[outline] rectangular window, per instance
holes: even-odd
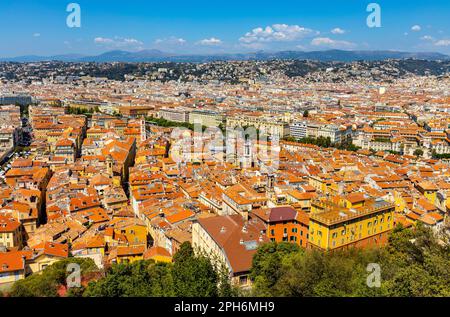
[[[240,276],[239,281],[240,285],[247,285],[248,281],[248,277],[246,276]]]

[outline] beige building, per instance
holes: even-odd
[[[245,127],[252,126],[259,130],[263,134],[270,136],[277,136],[281,139],[290,135],[290,127],[288,123],[281,121],[272,120],[267,118],[262,117],[240,116],[232,118],[227,118],[227,128],[235,129],[237,127]]]
[[[217,127],[225,121],[225,116],[222,114],[214,111],[200,110],[195,110],[197,111],[192,111],[189,116],[189,122],[192,124],[200,124],[204,126],[211,127]]]
[[[178,122],[189,122],[189,110],[184,108],[164,108],[160,110],[159,109],[158,116],[161,118],[165,119],[169,121]]]
[[[268,242],[266,235],[262,233],[265,228],[262,222],[254,220],[246,221],[239,215],[232,215],[230,216],[222,216],[203,218],[193,223],[192,230],[192,244],[195,251],[200,253],[203,252],[209,256],[217,268],[223,268],[223,265],[230,273],[230,277],[232,284],[245,288],[250,287],[252,283],[249,276],[252,263],[252,258],[260,244]]]

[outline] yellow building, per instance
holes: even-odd
[[[110,130],[97,126],[93,126],[86,131],[86,137],[93,140],[99,140],[106,136],[109,131]]]
[[[0,290],[10,287],[13,283],[25,277],[25,261],[24,257],[26,256],[23,252],[19,252],[0,252]]]
[[[326,174],[320,174],[316,175],[310,175],[308,181],[309,179],[309,184],[313,187],[318,191],[325,194],[327,193],[331,193],[333,190],[331,186],[333,183],[333,181],[330,175]]]
[[[21,223],[15,219],[11,217],[4,215],[0,215],[0,247],[13,248],[21,248],[23,240],[23,232]]]
[[[169,251],[169,250],[166,249],[162,247],[157,246],[153,246],[145,251],[143,259],[144,257],[145,261],[150,259],[156,261],[154,262],[171,263],[172,261],[172,257]]]
[[[122,263],[132,263],[136,261],[143,260],[143,255],[145,251],[146,247],[143,245],[138,245],[136,246],[119,246],[111,251],[110,254],[109,258],[110,262],[119,264]]]
[[[75,257],[84,258],[91,258],[94,262],[98,268],[103,268],[105,252],[106,244],[105,240],[104,235],[96,235],[91,237],[90,237],[81,241],[77,240],[72,246],[71,250],[71,254]]]
[[[438,190],[438,187],[432,183],[428,181],[423,181],[425,182],[418,183],[416,186],[416,187],[424,196],[427,200],[428,200],[433,204],[435,204]]]
[[[143,164],[150,160],[154,158],[158,159],[162,159],[165,157],[166,153],[166,148],[156,147],[154,149],[150,149],[138,150],[137,154],[136,155],[135,163],[136,165]]]
[[[362,200],[352,196],[350,200],[345,198],[336,203],[329,200],[317,200],[313,201],[310,215],[309,234],[308,244],[312,247],[324,250],[332,250],[349,247],[364,247],[372,245],[381,245],[387,243],[387,233],[394,228],[394,204],[385,201],[380,199],[366,199]]]
[[[114,218],[109,224],[114,227],[114,236],[116,237],[120,236],[121,237],[125,237],[127,242],[131,245],[142,245],[147,246],[147,229],[145,224],[142,220],[134,218]]]
[[[301,192],[297,190],[291,190],[287,192],[287,200],[289,204],[294,204],[300,208],[304,211],[309,212],[311,209],[311,201],[318,196],[315,192]]]
[[[68,257],[69,255],[68,245],[50,242],[44,242],[34,247],[30,258],[27,258],[26,265],[27,263],[27,272],[32,273],[37,273],[41,272],[46,268],[51,265]]]

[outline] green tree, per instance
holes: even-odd
[[[252,277],[254,281],[254,295],[259,296],[408,296],[450,296],[450,249],[447,238],[436,236],[433,231],[419,224],[414,229],[406,229],[401,226],[396,227],[390,234],[389,243],[386,247],[363,249],[336,250],[332,252],[324,252],[316,250],[293,250],[289,253],[272,243],[261,246],[255,255],[252,268]],[[379,265],[381,270],[381,287],[369,287],[367,283],[368,273],[367,268],[369,263],[375,263]]]
[[[260,296],[271,296],[273,288],[281,277],[282,258],[286,255],[295,252],[300,252],[300,247],[294,244],[284,242],[280,243],[271,242],[263,245],[257,251],[253,258],[252,264],[251,277],[254,281],[255,288],[255,295]]]
[[[105,277],[89,284],[83,296],[88,297],[149,297],[174,296],[174,291],[172,277],[170,271],[170,264],[160,263],[156,263],[153,261],[137,261],[131,264],[114,264],[107,272]]]
[[[218,287],[219,277],[210,260],[210,259],[202,255],[195,255],[192,246],[187,241],[180,246],[180,250],[174,255],[174,263],[172,272],[172,276],[174,283],[174,287],[176,291],[176,296],[187,297],[205,297],[218,296]]]
[[[417,149],[413,152],[413,156],[414,155],[418,157],[423,156],[424,152],[422,149]]]
[[[288,136],[284,138],[285,141],[292,142],[296,142],[297,140],[296,138],[291,136]]]
[[[57,297],[58,295],[57,291],[59,286],[66,285],[66,279],[70,273],[67,270],[68,265],[72,263],[80,264],[81,274],[83,275],[98,270],[94,262],[90,259],[73,258],[69,258],[58,262],[57,262],[48,267],[40,274],[34,274],[22,280],[20,280],[13,284],[10,294],[10,296],[17,297]]]

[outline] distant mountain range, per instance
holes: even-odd
[[[431,52],[420,52],[414,53],[410,52],[390,51],[353,51],[337,50],[315,51],[306,52],[304,51],[291,51],[269,52],[262,51],[251,53],[223,54],[202,55],[192,54],[174,54],[152,49],[133,52],[118,50],[111,51],[95,56],[88,56],[76,54],[49,56],[37,56],[33,55],[8,58],[0,58],[0,61],[19,62],[61,61],[64,62],[203,62],[220,61],[243,60],[260,60],[283,59],[306,60],[329,61],[349,62],[362,60],[369,61],[373,61],[391,59],[406,59],[410,58],[428,60],[450,60],[450,56],[439,53]]]

